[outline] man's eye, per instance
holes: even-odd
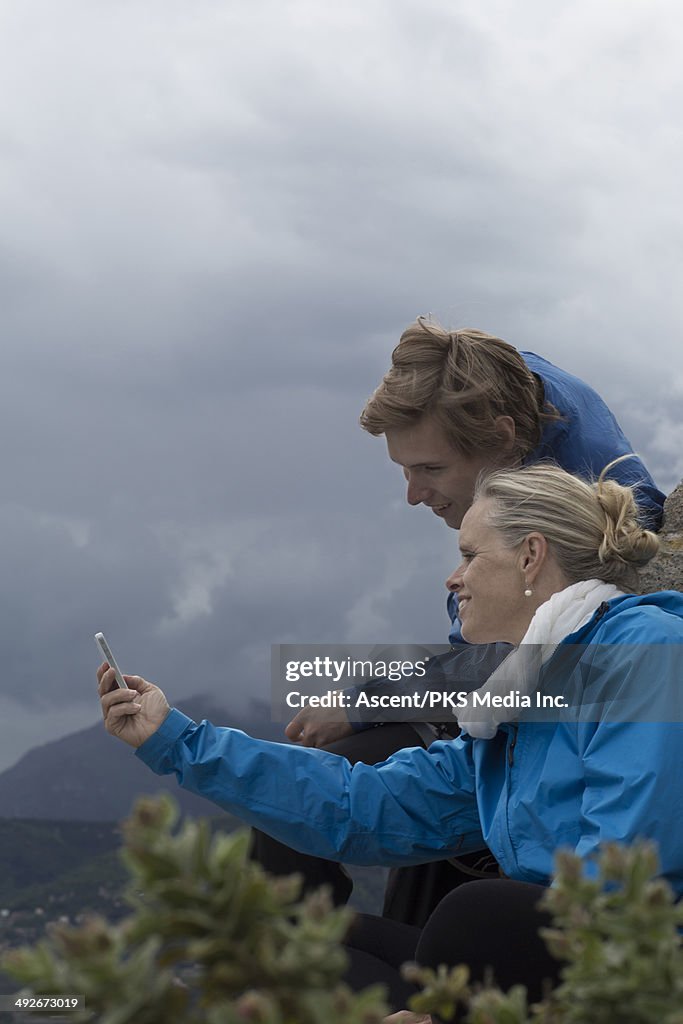
[[[424,468],[425,472],[432,473],[437,473],[442,471],[443,467],[437,466],[425,466]]]

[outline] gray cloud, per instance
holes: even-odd
[[[126,667],[164,682],[173,695],[212,690],[235,704],[266,689],[270,642],[440,640],[445,636],[442,581],[454,564],[456,536],[401,501],[402,481],[377,441],[358,430],[357,414],[384,371],[401,329],[419,313],[432,310],[444,323],[477,325],[545,356],[594,383],[614,409],[633,442],[668,490],[681,477],[680,253],[680,48],[683,18],[673,1],[596,7],[583,0],[562,10],[533,0],[517,5],[408,0],[311,7],[309,3],[107,2],[29,0],[0,6],[3,89],[0,93],[2,363],[0,409],[3,467],[0,519],[3,754],[6,764],[29,745],[94,718],[92,632],[105,629]]]

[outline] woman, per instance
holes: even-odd
[[[470,642],[506,641],[518,647],[458,713],[463,734],[454,740],[401,751],[380,765],[354,764],[321,750],[257,741],[235,730],[195,724],[168,705],[161,690],[139,677],[127,677],[131,691],[113,690],[113,673],[106,663],[97,671],[106,729],[138,749],[138,756],[159,774],[175,772],[181,784],[300,850],[330,859],[362,864],[410,865],[489,847],[508,880],[478,881],[459,886],[438,906],[422,931],[400,923],[363,919],[349,941],[354,946],[351,983],[385,980],[397,1010],[409,994],[396,969],[401,961],[414,958],[425,964],[468,962],[476,978],[489,963],[502,987],[524,982],[533,1000],[557,970],[537,938],[539,893],[552,879],[554,853],[566,846],[588,859],[606,839],[627,842],[644,835],[658,842],[663,875],[683,895],[683,821],[671,810],[683,800],[683,727],[676,709],[679,644],[683,643],[683,595],[673,591],[638,597],[623,592],[635,585],[637,567],[647,562],[657,550],[657,538],[638,524],[632,490],[602,476],[596,485],[588,484],[555,467],[543,465],[491,474],[480,482],[459,534],[463,561],[447,582],[458,596],[463,637]],[[555,721],[524,721],[524,712],[490,699],[514,692],[531,703],[537,691],[567,697],[581,687],[582,703],[555,714]]]

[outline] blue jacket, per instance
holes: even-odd
[[[570,473],[589,479],[597,478],[607,464],[622,455],[632,453],[633,449],[614,416],[601,397],[586,383],[532,352],[520,352],[529,369],[542,380],[546,398],[562,416],[562,420],[544,423],[540,444],[525,458],[525,464],[534,463],[549,458]],[[665,495],[657,489],[651,476],[639,458],[633,458],[622,463],[611,472],[610,477],[635,488],[643,524],[656,532],[661,526]]]
[[[683,595],[674,591],[640,597],[626,596],[603,605],[587,625],[565,639],[545,669],[551,673],[567,663],[566,652],[577,651],[575,663],[587,700],[609,698],[597,721],[505,723],[491,740],[462,737],[423,748],[405,748],[380,765],[355,764],[329,752],[254,739],[237,730],[195,723],[174,709],[158,731],[137,750],[137,755],[159,775],[175,772],[180,784],[298,850],[325,858],[360,864],[411,865],[489,847],[508,877],[544,884],[550,882],[556,848],[567,846],[587,858],[603,840],[633,841],[639,835],[658,842],[663,873],[683,895],[683,722],[666,722],[671,700],[683,686],[682,646],[683,642]],[[595,668],[600,645],[615,645],[614,654]],[[661,721],[631,721],[641,716]]]

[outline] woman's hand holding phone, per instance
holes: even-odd
[[[115,671],[107,662],[103,662],[97,671],[98,687],[105,726],[109,733],[136,748],[146,741],[161,725],[171,710],[162,689],[138,676],[124,675],[127,688],[123,689],[117,684]]]

